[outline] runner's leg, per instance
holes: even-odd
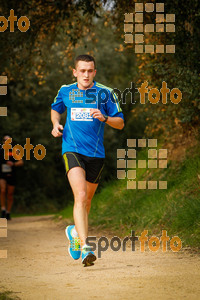
[[[6,180],[2,179],[0,179],[0,190],[1,206],[1,210],[5,210],[6,209],[5,205],[7,204],[5,203],[6,197]]]
[[[13,203],[13,198],[15,186],[11,185],[7,185],[7,212],[10,213]]]
[[[74,217],[75,227],[78,233],[79,237],[81,241],[81,245],[84,245],[86,239],[88,235],[88,215],[86,207],[87,201],[87,186],[85,176],[85,171],[83,168],[79,167],[74,167],[68,171],[67,176],[74,195],[74,206],[73,213]]]
[[[91,207],[91,202],[96,190],[98,186],[98,182],[97,184],[86,181],[87,187],[87,202],[86,206],[88,215]]]

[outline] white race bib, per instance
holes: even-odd
[[[6,164],[2,164],[2,173],[8,173],[12,171],[12,167]]]
[[[93,117],[91,116],[90,115],[90,108],[71,108],[71,120],[74,121],[93,121]]]

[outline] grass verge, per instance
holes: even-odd
[[[168,164],[168,168],[162,169],[137,169],[137,180],[145,181],[152,180],[167,180],[167,190],[156,190],[127,190],[127,180],[118,180],[110,182],[103,188],[99,194],[96,194],[92,202],[92,206],[90,214],[90,225],[95,226],[102,226],[102,228],[108,228],[120,235],[125,234],[130,235],[131,230],[135,230],[136,234],[140,235],[143,230],[147,229],[151,235],[162,235],[162,230],[166,230],[170,237],[177,235],[181,238],[183,246],[187,246],[198,247],[200,243],[200,182],[198,176],[200,173],[200,159],[198,147],[191,153],[187,153],[185,160],[181,162],[171,161]],[[65,218],[72,218],[72,206],[69,206],[60,213]],[[144,151],[139,154],[139,159],[147,159],[147,155]]]

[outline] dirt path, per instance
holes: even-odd
[[[0,291],[9,290],[13,291],[15,296],[21,299],[34,300],[47,299],[45,300],[80,299],[174,299],[200,299],[200,256],[188,254],[182,251],[174,254],[170,250],[166,253],[159,252],[153,253],[149,251],[141,253],[137,247],[134,253],[129,246],[126,252],[114,252],[110,249],[106,252],[102,253],[102,258],[97,260],[94,266],[85,268],[81,265],[81,260],[73,261],[67,251],[67,240],[65,236],[63,222],[56,223],[50,216],[43,217],[26,217],[14,219],[8,223],[8,238],[0,238],[0,249],[8,249],[8,259],[0,259]]]

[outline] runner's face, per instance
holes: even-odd
[[[93,80],[95,76],[96,72],[94,65],[94,63],[92,60],[91,62],[79,61],[76,66],[76,69],[73,69],[73,74],[77,79],[79,89],[83,89],[84,90],[92,87],[93,85]]]

